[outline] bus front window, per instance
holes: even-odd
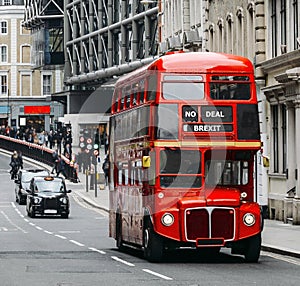
[[[205,184],[209,186],[224,185],[222,186],[235,185],[246,185],[249,179],[248,174],[249,165],[247,161],[226,161],[210,160],[205,163]]]
[[[165,149],[160,152],[160,183],[161,187],[166,188],[197,188],[201,187],[202,183],[201,170],[201,153],[197,150],[182,150],[178,148],[171,149]]]

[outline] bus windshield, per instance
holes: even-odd
[[[160,152],[160,183],[161,187],[170,188],[198,188],[202,185],[202,180],[200,176],[201,172],[201,153],[197,150],[181,150],[178,148],[174,148],[172,149],[165,149]]]
[[[246,185],[249,179],[248,172],[249,166],[248,161],[243,161],[237,160],[239,161],[227,160],[210,160],[205,163],[205,184],[209,186],[214,186],[218,185],[222,186],[235,185]]]

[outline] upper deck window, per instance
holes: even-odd
[[[250,80],[248,76],[212,76],[210,86],[210,96],[212,99],[223,100],[246,100],[250,99],[251,95],[250,88],[250,83],[246,83]]]
[[[179,75],[165,75],[162,90],[163,94],[163,98],[169,100],[198,100],[204,98],[204,85],[202,76],[198,75],[185,75],[187,76]]]

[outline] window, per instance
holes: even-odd
[[[209,160],[205,162],[205,175],[206,179],[205,181],[206,185],[212,186],[221,185],[225,186],[228,185],[247,185],[249,178],[248,174],[249,170],[249,166],[248,161],[243,161],[221,160]]]
[[[279,141],[278,118],[278,105],[275,105],[271,107],[272,115],[272,125],[273,143],[273,158],[274,156],[273,165],[273,172],[278,173],[279,171]]]
[[[183,150],[179,149],[165,149],[160,152],[160,183],[161,187],[166,188],[198,188],[201,186],[202,182],[201,171],[201,153],[197,150]]]
[[[237,54],[242,55],[243,55],[244,39],[244,34],[243,29],[244,29],[243,25],[243,21],[244,17],[242,8],[239,8],[236,14],[237,18],[237,28],[236,26],[237,32],[236,30],[237,40],[236,44],[237,50]]]
[[[8,21],[1,21],[0,24],[0,34],[7,34],[8,33],[7,22]]]
[[[43,95],[51,95],[51,75],[43,75]]]
[[[272,134],[273,132],[272,143],[273,148],[272,151],[272,157],[274,162],[273,165],[273,173],[279,173],[283,174],[286,172],[287,164],[287,133],[286,129],[287,129],[286,107],[284,104],[282,104],[271,106],[272,126]]]
[[[0,87],[1,95],[7,95],[8,90],[7,85],[7,75],[0,75],[0,82],[1,86]]]
[[[12,0],[3,0],[3,5],[12,5]]]
[[[5,45],[1,45],[0,48],[0,56],[1,56],[0,60],[2,63],[6,63],[8,61],[7,50],[7,46]]]
[[[292,7],[293,5],[293,31],[292,35],[294,35],[294,48],[295,50],[299,48],[298,47],[297,37],[300,37],[299,30],[299,7],[298,0],[293,0]]]
[[[287,35],[286,27],[287,23],[286,10],[286,0],[281,0],[280,18],[281,26],[281,45],[286,45],[286,33]]]
[[[282,173],[286,173],[287,165],[287,128],[286,123],[287,125],[286,112],[287,114],[286,105],[282,104],[281,107],[281,118],[282,140]]]
[[[277,55],[277,18],[276,14],[277,10],[276,3],[277,0],[272,0],[271,3],[271,33],[268,34],[271,35],[272,47],[272,57],[276,57]]]
[[[227,16],[226,21],[227,19],[227,32],[228,30],[227,35],[227,53],[233,53],[233,31],[232,33],[233,25],[233,18],[231,13],[230,12]]]

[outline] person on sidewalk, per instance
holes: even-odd
[[[61,174],[66,178],[64,179],[68,179],[68,177],[65,170],[65,162],[61,157],[61,155],[58,155],[57,171],[56,177],[57,175],[57,177]]]
[[[108,154],[105,158],[104,162],[103,163],[102,168],[104,173],[105,179],[105,184],[107,187],[109,180],[109,161]]]
[[[54,170],[57,175],[58,162],[59,160],[58,154],[58,151],[57,149],[52,153],[52,157],[53,167],[51,171],[51,174],[54,174]]]
[[[20,164],[18,156],[18,152],[16,151],[14,151],[11,157],[11,160],[9,166],[10,164],[11,170],[10,169],[11,178],[12,180],[16,178],[18,171],[20,167]]]

